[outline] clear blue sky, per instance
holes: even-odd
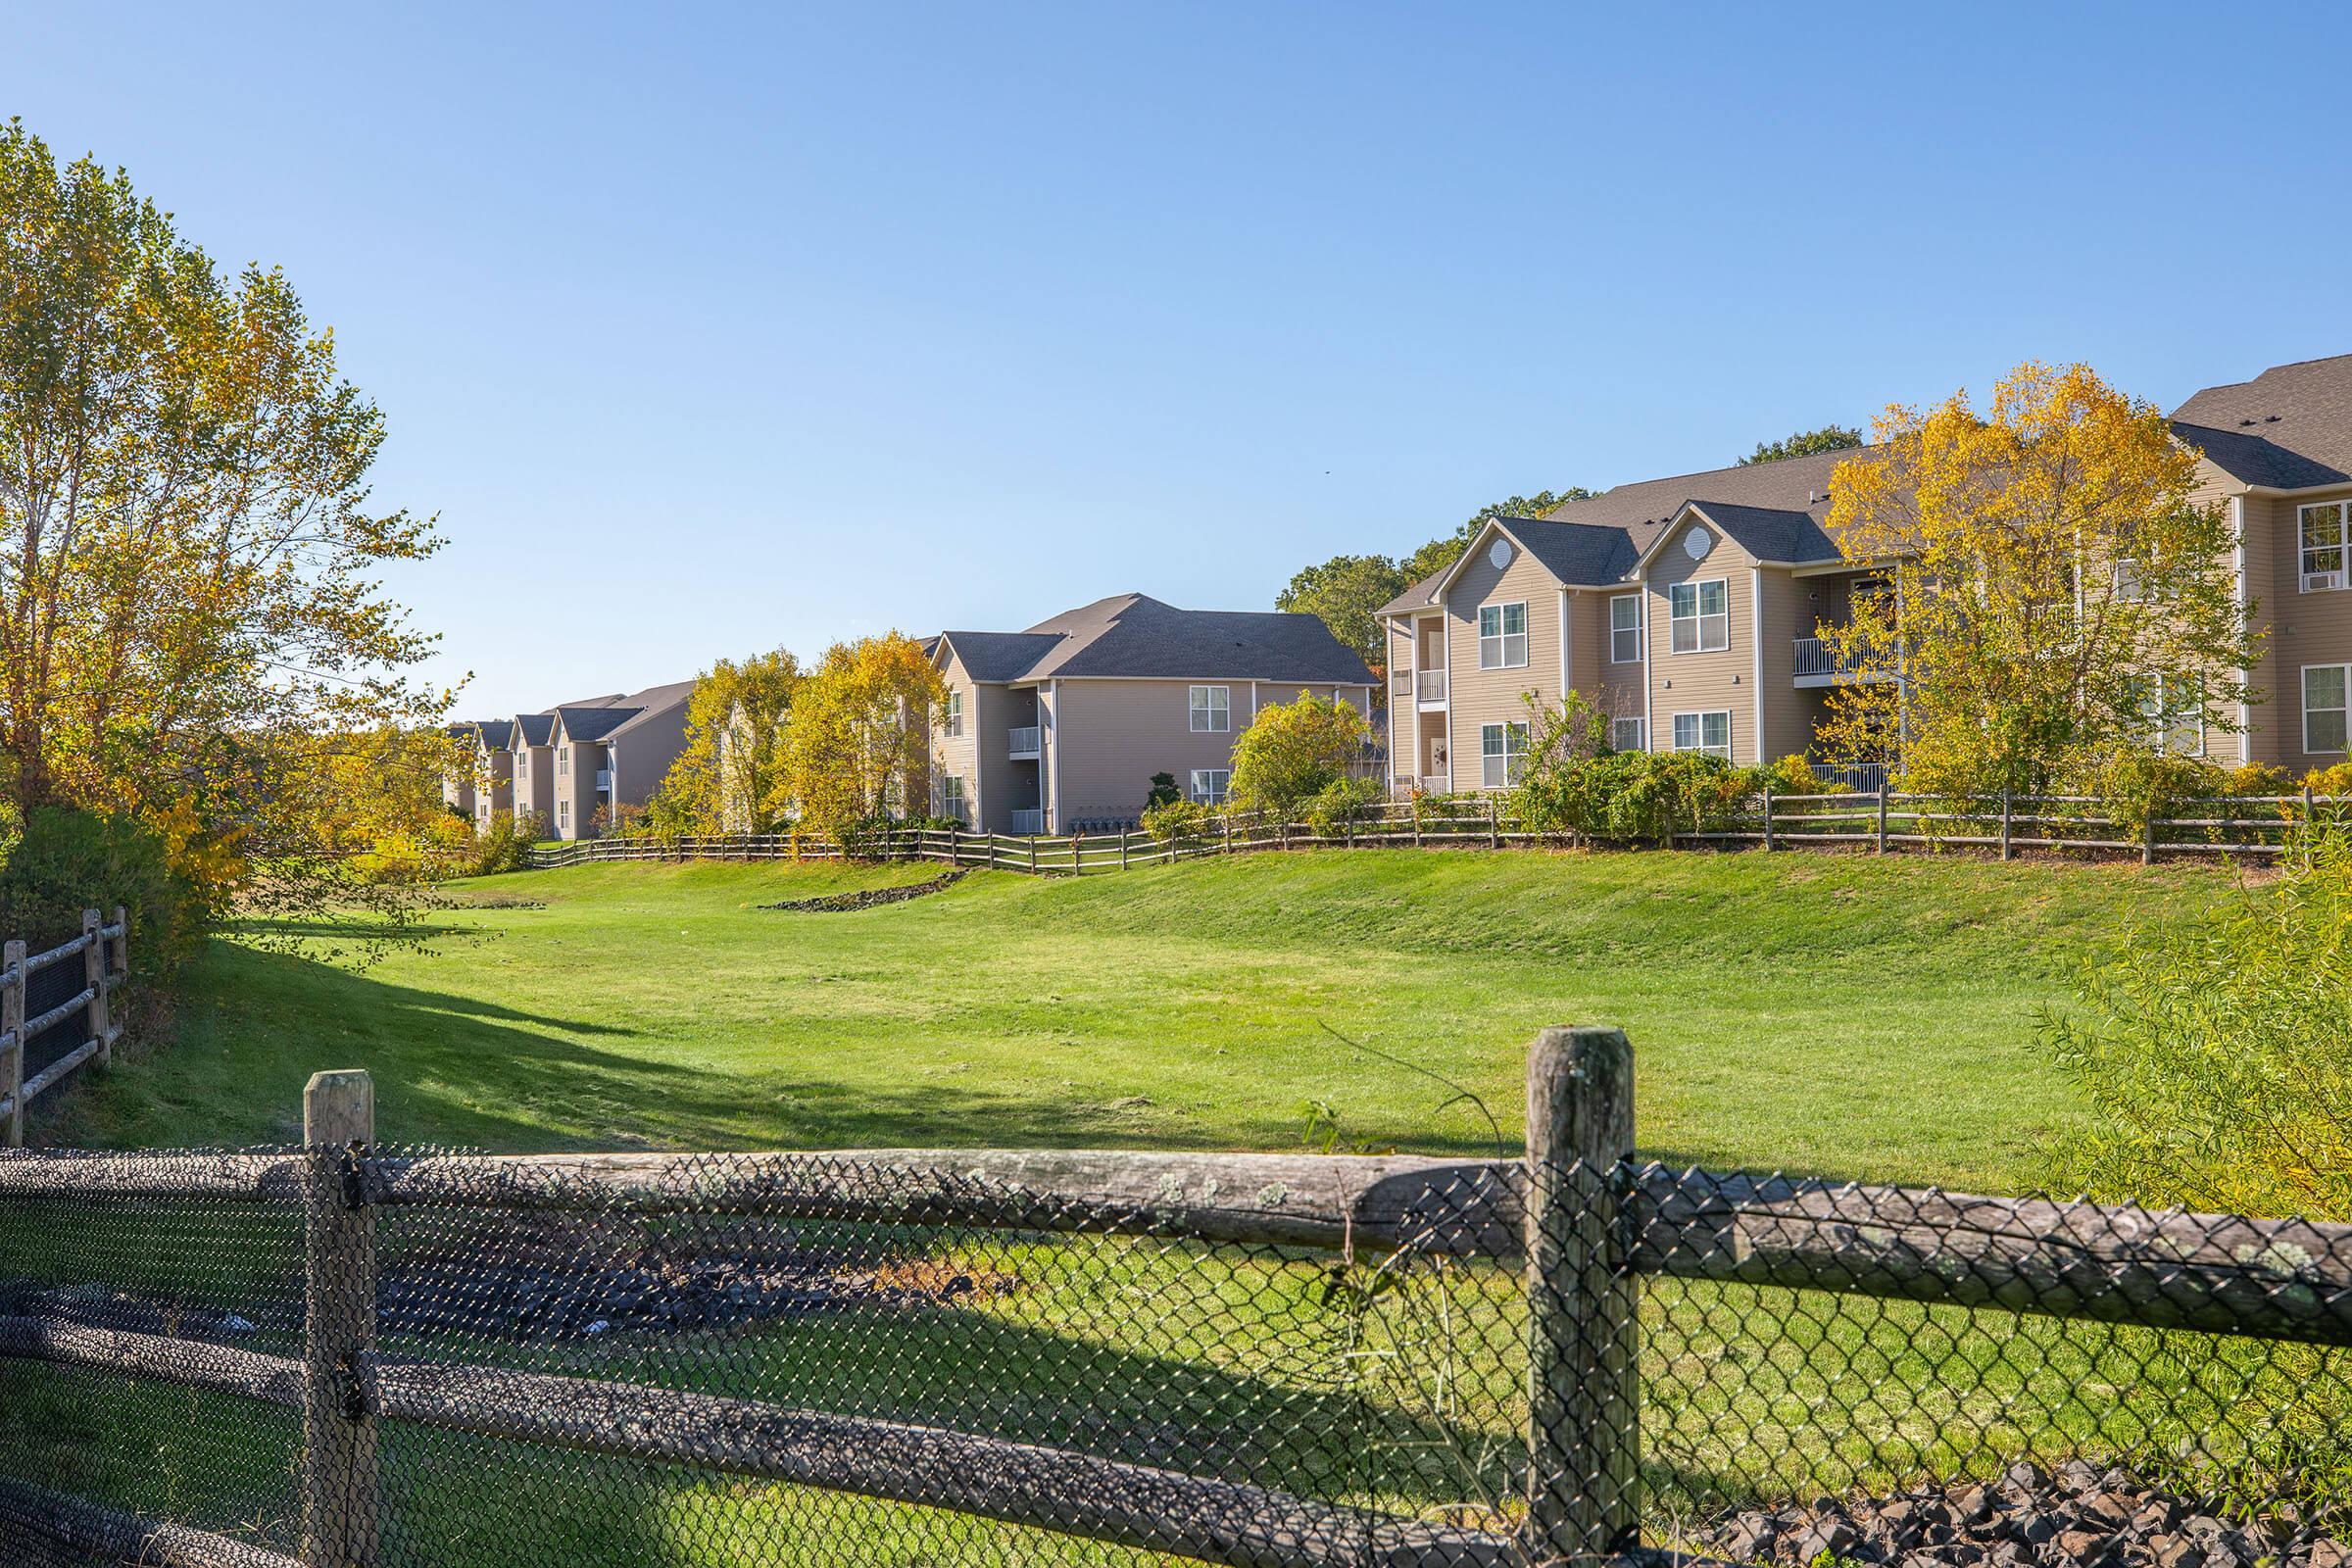
[[[64,150],[122,164],[221,261],[282,264],[390,423],[380,498],[442,517],[448,549],[392,583],[447,640],[438,674],[475,673],[465,712],[486,714],[687,676],[715,657],[880,630],[1014,626],[1126,589],[1200,608],[1262,608],[1297,566],[1344,551],[1402,552],[1501,496],[1721,466],[1764,437],[1985,383],[2020,358],[2081,359],[2160,403],[2278,362],[2352,351],[2352,8],[2168,6],[1041,5],[250,7],[204,5],[0,7],[0,104]]]

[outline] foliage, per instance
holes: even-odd
[[[1306,803],[1348,774],[1349,766],[1361,758],[1369,730],[1360,712],[1348,703],[1303,692],[1293,703],[1265,705],[1234,746],[1229,797],[1240,808],[1260,810],[1291,821]]]
[[[722,659],[699,675],[688,704],[684,748],[646,805],[645,831],[673,837],[737,832],[776,832],[781,820],[769,804],[776,797],[784,749],[783,734],[803,673],[792,653],[779,649],[737,661]]]
[[[2065,1187],[2208,1211],[2352,1221],[2352,1057],[2342,1046],[2352,1027],[2352,842],[2331,826],[2289,855],[2275,882],[2242,888],[2234,906],[2196,928],[2133,931],[2121,957],[2085,971],[2082,1014],[2045,1017],[2044,1038],[2104,1118],[2100,1131],[2062,1152],[2059,1175]]]
[[[1143,829],[1162,845],[1173,843],[1190,844],[1204,840],[1214,816],[1205,804],[1179,799],[1153,804],[1145,809],[1140,818]]]
[[[1613,752],[1608,747],[1609,719],[1581,693],[1571,693],[1569,702],[1555,706],[1528,697],[1530,737],[1519,783],[1510,796],[1510,814],[1532,832],[1572,834],[1601,842],[1666,844],[1677,833],[1718,830],[1733,824],[1764,783],[1764,774],[1698,753]]]
[[[1547,488],[1529,496],[1515,496],[1480,509],[1451,533],[1428,542],[1398,564],[1406,586],[1452,566],[1487,522],[1497,517],[1541,516],[1570,502],[1592,498],[1596,492],[1573,485],[1555,493]]]
[[[1809,759],[1800,754],[1790,754],[1768,765],[1762,772],[1762,783],[1780,795],[1809,795],[1823,793],[1822,781],[1814,769]]]
[[[2026,365],[2002,378],[1984,415],[1960,395],[1927,411],[1894,407],[1878,421],[1879,448],[1836,469],[1829,527],[1846,561],[1884,574],[1888,591],[1857,597],[1849,619],[1820,633],[1849,668],[1901,669],[1902,680],[1861,681],[1831,688],[1823,740],[1841,760],[1882,761],[1898,734],[1908,786],[1934,794],[2048,793],[2052,782],[2101,770],[2127,751],[2173,748],[2202,729],[2235,732],[2239,703],[2254,700],[2236,671],[2254,665],[2260,638],[2236,593],[2232,541],[2223,508],[2193,502],[2197,455],[2175,441],[2163,413],[2111,389],[2086,368]]]
[[[371,509],[368,475],[385,437],[381,414],[338,373],[331,333],[314,330],[283,274],[253,265],[232,277],[175,231],[172,217],[88,157],[61,167],[43,142],[12,121],[0,141],[0,796],[20,813],[58,804],[142,824],[216,914],[236,904],[340,919],[355,895],[398,927],[415,904],[393,888],[368,889],[354,849],[412,855],[439,799],[371,765],[388,749],[411,760],[435,752],[431,780],[456,760],[454,742],[438,730],[450,697],[410,675],[433,646],[377,584],[381,566],[429,556],[439,545],[430,520]]]
[[[1183,793],[1177,784],[1172,771],[1159,771],[1151,776],[1151,788],[1147,798],[1147,807],[1175,803],[1183,799]]]
[[[97,907],[110,919],[114,904],[124,906],[132,935],[128,950],[134,974],[151,978],[168,973],[187,958],[203,931],[208,911],[204,892],[176,868],[161,838],[132,819],[57,807],[38,807],[28,813],[0,872],[0,930],[37,951],[79,934],[84,908]]]
[[[2284,768],[2261,762],[2245,762],[2227,769],[2223,782],[2225,794],[2242,797],[2282,796],[2292,793],[2295,787],[2294,779]]]
[[[771,817],[793,816],[804,829],[847,841],[860,824],[878,818],[898,818],[928,808],[928,714],[946,696],[945,682],[929,657],[914,639],[895,631],[830,647],[816,667],[802,677],[792,695],[790,719],[783,731],[782,764],[763,804]]]
[[[526,852],[546,837],[545,819],[535,813],[495,812],[477,831],[469,830],[463,837],[440,848],[427,861],[428,874],[443,879],[497,874],[524,869]]]
[[[1362,658],[1375,673],[1385,675],[1386,634],[1375,612],[1410,585],[1396,562],[1380,555],[1341,556],[1299,571],[1274,600],[1277,610],[1315,614],[1343,645]]]
[[[2309,770],[2302,780],[2303,786],[2310,789],[2315,796],[2333,797],[2352,796],[2352,760]]]
[[[1343,777],[1331,782],[1309,800],[1304,808],[1303,820],[1320,836],[1334,836],[1346,824],[1361,820],[1370,815],[1383,799],[1381,787],[1375,779]]]
[[[2082,781],[2081,792],[2097,797],[2103,809],[2122,828],[2137,834],[2152,820],[2176,814],[2184,802],[2215,799],[2228,793],[2228,772],[2203,759],[2179,757],[2147,750],[2131,750],[2113,756]]]
[[[1864,438],[1858,430],[1833,423],[1811,430],[1797,432],[1780,440],[1758,444],[1751,455],[1737,460],[1737,466],[1752,466],[1784,459],[1837,451],[1858,449],[1864,445]]]

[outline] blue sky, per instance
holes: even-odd
[[[220,261],[281,264],[390,422],[381,500],[442,516],[447,550],[390,581],[446,642],[435,674],[474,673],[464,711],[486,714],[683,677],[719,657],[882,630],[1015,626],[1127,589],[1200,608],[1263,608],[1297,566],[1344,551],[1404,552],[1495,498],[1721,466],[1767,436],[1986,383],[2021,358],[2080,359],[2161,404],[2278,362],[2352,351],[2352,7],[1301,5],[237,7],[193,7],[0,6],[0,103],[62,150],[121,164]]]

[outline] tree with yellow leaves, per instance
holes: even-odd
[[[804,674],[795,655],[779,649],[738,661],[721,659],[698,678],[689,702],[684,749],[646,807],[645,824],[657,833],[703,834],[772,831],[775,824],[767,804],[777,791],[782,758],[782,734]]]
[[[928,804],[929,713],[946,696],[945,680],[919,643],[901,632],[832,646],[798,685],[783,735],[781,767],[767,804],[773,817],[796,819],[804,829],[847,841],[863,824],[922,813]]]
[[[1983,414],[1962,394],[1925,411],[1895,406],[1877,421],[1877,444],[1836,469],[1828,529],[1845,560],[1885,579],[1882,591],[1856,595],[1850,619],[1819,628],[1845,667],[1892,676],[1833,687],[1822,740],[1844,760],[1883,760],[1895,751],[1912,787],[1938,793],[2040,792],[2095,774],[2127,756],[2188,749],[2204,733],[2239,730],[2239,703],[2257,700],[2240,672],[2254,664],[2260,637],[2236,592],[2232,539],[2224,510],[2194,500],[2197,455],[2175,439],[2161,412],[2111,388],[2086,367],[2023,365],[2000,381]]]
[[[450,696],[410,674],[431,646],[374,581],[383,564],[426,557],[439,545],[430,521],[371,507],[367,476],[385,436],[381,414],[337,372],[331,333],[313,329],[284,275],[254,265],[231,276],[175,232],[171,216],[89,158],[66,165],[14,121],[0,134],[0,803],[17,821],[38,807],[68,806],[147,824],[217,909],[233,901],[326,905],[356,818],[394,834],[419,829],[424,792],[397,786],[385,800],[353,801],[381,777],[350,761],[433,750]]]

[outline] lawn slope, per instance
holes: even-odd
[[[2221,870],[1800,856],[1458,854],[1371,851],[1248,857],[1073,880],[979,873],[941,893],[867,911],[786,914],[757,905],[929,877],[928,866],[595,865],[466,883],[434,947],[360,973],[217,939],[191,975],[173,1042],[93,1084],[50,1119],[52,1140],[122,1144],[268,1142],[292,1136],[301,1082],[322,1066],[371,1069],[388,1138],[510,1150],[602,1147],[845,1147],[906,1144],[1296,1147],[1307,1102],[1330,1106],[1348,1142],[1446,1153],[1492,1151],[1488,1120],[1428,1073],[1475,1090],[1515,1145],[1524,1045],[1546,1022],[1615,1021],[1632,1031],[1641,1070],[1639,1138],[1654,1157],[1984,1187],[2030,1183],[2040,1140],[2063,1133],[2081,1111],[2033,1040],[2037,1012],[2064,1002],[2082,957],[2132,920],[2192,920],[2230,888]]]

